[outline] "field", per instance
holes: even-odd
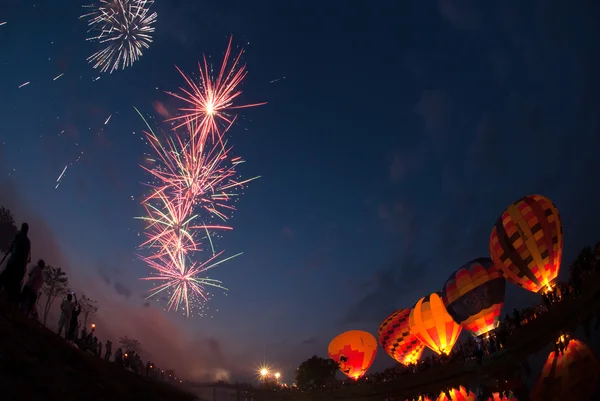
[[[191,401],[196,398],[166,383],[155,381],[142,377],[89,354],[85,354],[67,343],[55,334],[34,322],[0,308],[0,379],[1,399],[9,401],[82,401]]]

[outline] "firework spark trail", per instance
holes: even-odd
[[[111,73],[119,68],[123,69],[132,65],[142,56],[145,49],[149,49],[152,40],[152,34],[155,30],[154,25],[157,20],[157,12],[150,12],[150,8],[153,4],[154,0],[100,0],[99,3],[82,6],[91,10],[89,13],[83,15],[79,18],[89,18],[88,24],[89,28],[88,32],[100,32],[86,40],[100,43],[104,47],[86,59],[103,73],[107,72]]]
[[[22,83],[24,84],[19,85],[18,89],[19,87],[19,89],[24,87],[30,84],[29,80],[28,82]]]
[[[53,81],[55,81],[64,75],[64,73],[62,73],[57,76],[53,78]]]
[[[236,169],[244,160],[233,155],[225,137],[236,117],[227,113],[233,110],[263,104],[235,105],[235,100],[241,93],[239,86],[246,74],[245,67],[238,65],[242,51],[230,65],[231,39],[223,63],[216,78],[212,76],[206,58],[200,69],[200,83],[195,83],[178,69],[192,90],[181,89],[184,95],[169,93],[194,107],[182,109],[183,115],[175,118],[178,122],[171,132],[159,136],[152,129],[142,114],[136,110],[148,128],[144,133],[154,155],[145,159],[152,162],[150,166],[140,166],[150,174],[149,193],[141,202],[147,214],[140,218],[145,224],[145,240],[140,246],[149,254],[139,256],[151,269],[154,274],[143,279],[155,282],[156,286],[149,297],[165,293],[169,294],[167,310],[182,310],[188,315],[208,300],[207,287],[225,289],[220,281],[203,277],[208,270],[238,255],[222,259],[223,250],[216,253],[210,231],[233,229],[227,223],[238,196],[236,192],[255,178],[240,180]],[[210,257],[202,263],[195,261],[197,254],[203,251],[201,236],[205,236],[210,246]],[[221,224],[211,223],[213,219],[221,220]]]

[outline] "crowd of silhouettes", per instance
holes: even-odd
[[[27,266],[31,261],[31,244],[28,237],[29,225],[24,222],[17,234],[10,244],[7,252],[0,261],[0,267],[6,262],[6,267],[0,272],[0,303],[6,304],[9,308],[21,312],[28,318],[38,318],[36,307],[45,279],[44,272],[46,265],[44,261],[40,259],[31,269],[26,278]],[[95,334],[95,325],[91,325],[91,330],[87,332],[87,327],[81,327],[79,318],[82,309],[75,292],[69,292],[61,302],[57,334],[84,352],[90,353],[98,357],[116,364],[139,374],[158,379],[165,379],[164,371],[157,368],[154,363],[149,361],[145,366],[136,350],[126,350],[125,352],[119,347],[115,352],[114,357],[111,362],[113,343],[109,339],[103,344]]]

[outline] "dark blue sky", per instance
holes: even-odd
[[[595,242],[600,219],[596,213],[600,102],[599,6],[591,1],[495,1],[446,0],[397,3],[377,1],[284,2],[274,1],[158,1],[155,42],[134,67],[108,75],[96,72],[85,60],[96,48],[87,41],[78,1],[39,2],[7,0],[0,12],[0,77],[0,130],[4,184],[0,200],[14,208],[18,219],[38,222],[37,256],[68,267],[73,280],[101,300],[101,317],[111,323],[106,336],[136,329],[123,324],[133,315],[158,317],[181,349],[201,344],[197,365],[180,367],[197,376],[218,368],[246,377],[261,360],[276,365],[289,379],[298,363],[314,354],[325,355],[327,342],[342,329],[365,329],[375,334],[380,321],[395,308],[412,306],[419,297],[440,288],[452,271],[473,258],[486,255],[490,230],[499,213],[511,202],[526,194],[541,193],[553,199],[561,212],[565,229],[566,264],[583,245]],[[218,294],[210,305],[213,318],[189,320],[148,311],[161,306],[143,307],[147,284],[139,281],[149,270],[134,257],[141,225],[132,218],[142,213],[139,201],[147,177],[138,165],[147,148],[139,135],[145,126],[132,107],[154,115],[154,101],[177,107],[164,90],[176,90],[182,81],[173,65],[192,73],[203,52],[220,59],[231,33],[235,44],[245,47],[249,74],[243,86],[245,102],[268,101],[268,106],[245,110],[231,134],[236,153],[247,159],[242,174],[264,176],[246,190],[232,221],[235,230],[219,240],[220,248],[245,254],[211,273],[231,288],[227,296]],[[58,190],[54,188],[59,173],[83,151],[83,158],[68,169]],[[508,305],[527,299],[522,291],[510,288]],[[385,366],[391,360],[381,352],[376,367]],[[149,345],[148,333],[133,332]]]

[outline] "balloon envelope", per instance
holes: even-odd
[[[378,331],[379,343],[388,355],[401,364],[407,365],[416,363],[420,358],[424,350],[425,346],[415,335],[411,333],[409,326],[410,309],[400,309],[387,317],[381,324]]]
[[[485,334],[497,327],[499,323],[499,319],[505,296],[506,282],[490,258],[480,258],[472,261],[459,268],[456,272],[451,275],[444,285],[443,300],[448,312],[456,322],[476,336]]]
[[[367,332],[356,330],[352,330],[341,334],[334,338],[330,343],[328,349],[329,357],[340,365],[340,370],[350,378],[358,379],[366,373],[374,360],[377,349],[377,342],[374,336]]]
[[[439,354],[449,354],[458,338],[462,329],[462,327],[454,321],[447,311],[440,296],[436,292],[419,300],[410,313],[409,322],[410,331],[426,345],[435,352]]]
[[[530,291],[539,292],[552,283],[558,275],[562,256],[563,244],[563,230],[559,212],[550,199],[540,195],[531,195],[523,198],[512,204],[502,213],[492,230],[490,238],[490,252],[491,258],[507,280]]]

